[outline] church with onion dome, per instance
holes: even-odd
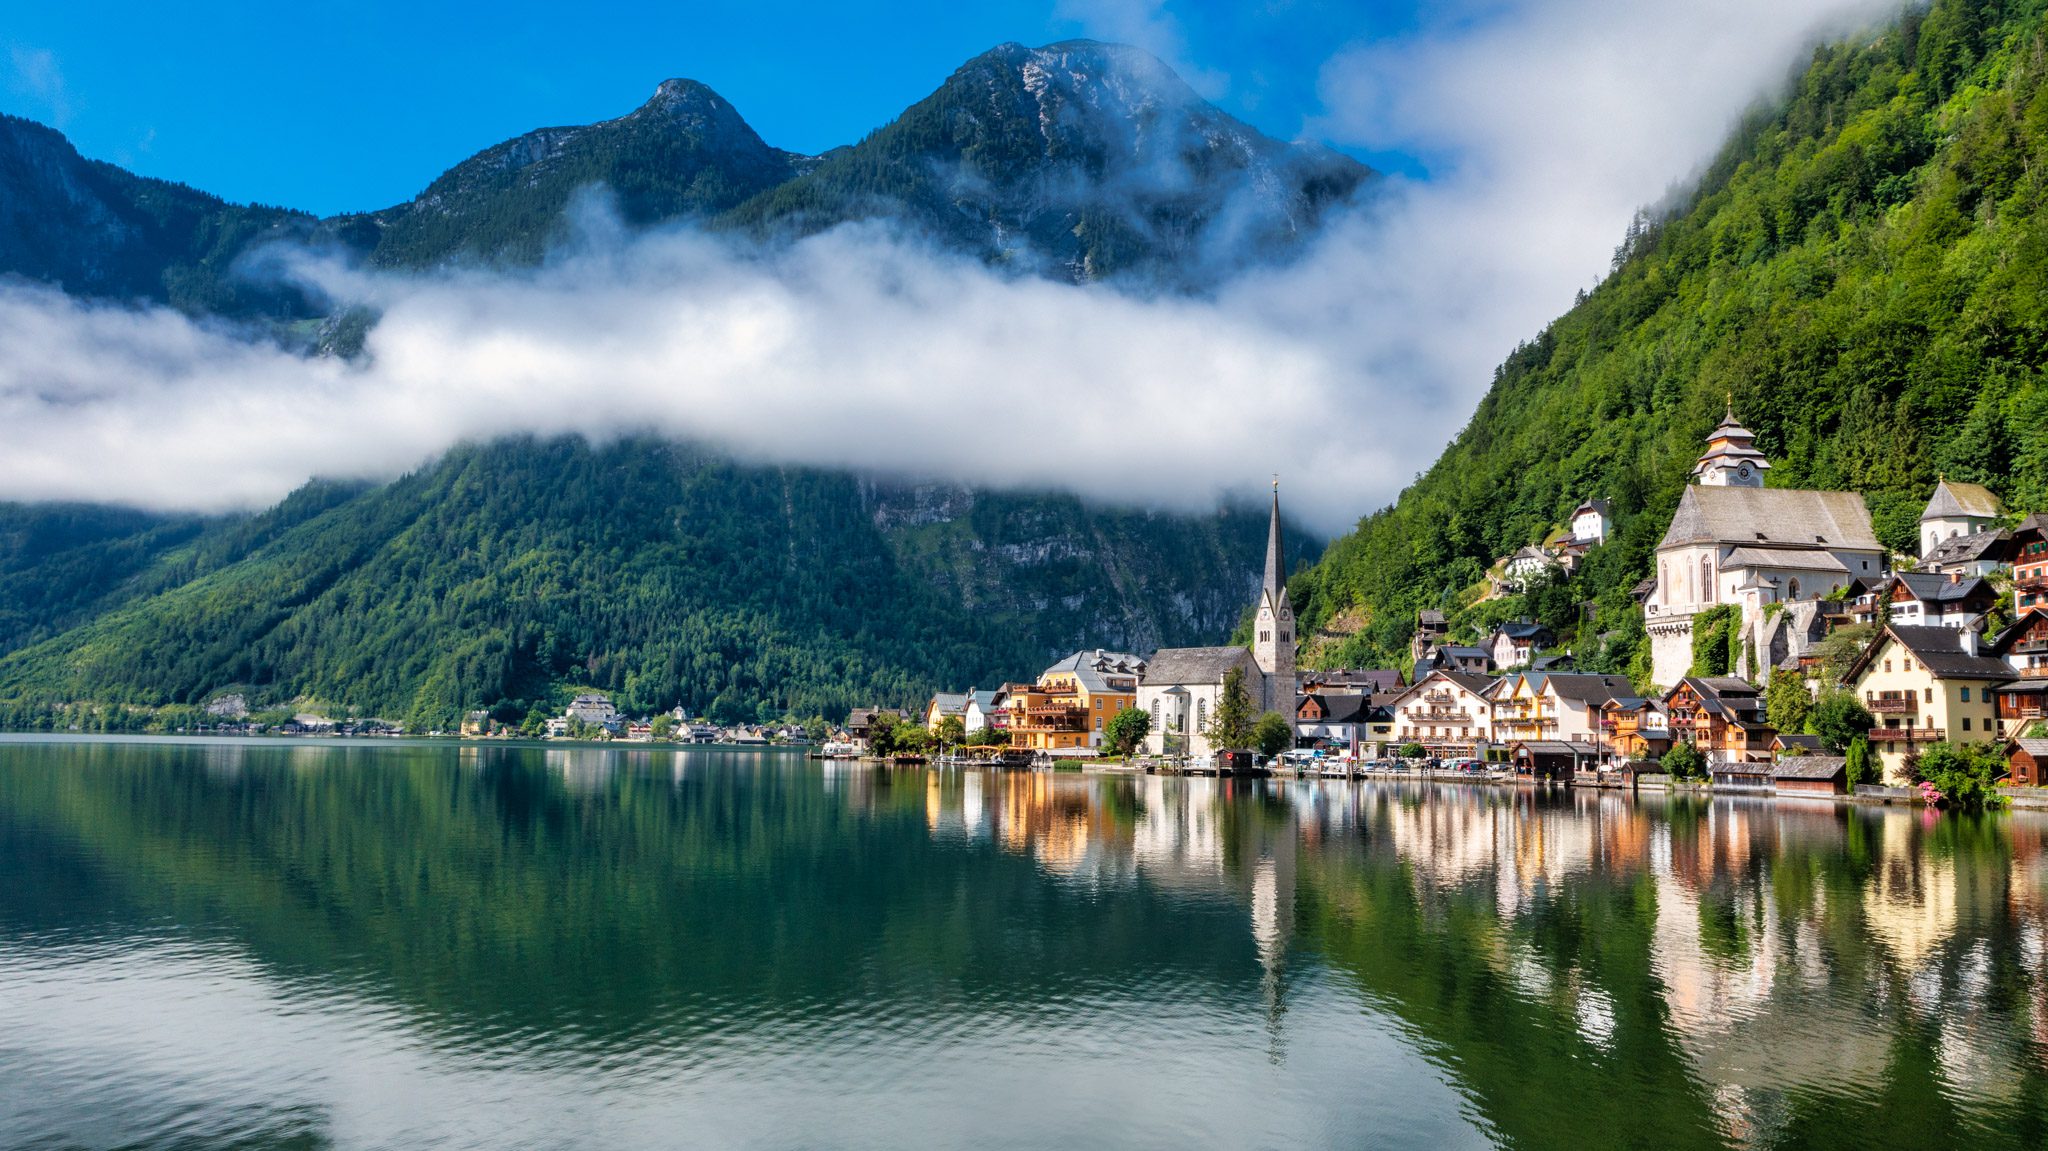
[[[1755,445],[1753,433],[1736,420],[1731,405],[1723,421],[1712,432],[1656,554],[1655,587],[1643,605],[1652,648],[1652,679],[1662,687],[1675,685],[1692,671],[1694,622],[1701,613],[1726,604],[1740,608],[1747,649],[1769,651],[1769,643],[1760,643],[1770,604],[1809,605],[1857,581],[1872,586],[1883,573],[1886,552],[1876,537],[1868,509],[1860,493],[1765,488],[1763,479],[1771,463]],[[1735,670],[1754,681],[1769,675],[1769,660],[1746,654]]]

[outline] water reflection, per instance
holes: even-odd
[[[707,1145],[939,1145],[1832,1146],[2048,1146],[2048,823],[2031,817],[1935,818],[1907,810],[1492,788],[885,768],[713,750],[0,741],[0,1144],[669,1145],[683,1123]]]

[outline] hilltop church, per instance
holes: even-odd
[[[1224,679],[1234,667],[1243,669],[1254,712],[1276,711],[1292,719],[1296,699],[1295,622],[1286,594],[1286,571],[1276,479],[1272,498],[1267,556],[1251,647],[1161,648],[1148,663],[1139,687],[1138,705],[1153,717],[1147,747],[1152,754],[1206,757],[1216,750],[1204,733],[1221,697]]]
[[[1656,550],[1655,588],[1645,603],[1645,621],[1652,645],[1652,678],[1657,685],[1674,686],[1692,672],[1694,621],[1699,614],[1722,604],[1740,607],[1746,646],[1768,653],[1773,645],[1765,635],[1769,604],[1787,605],[1778,615],[1796,616],[1814,609],[1816,601],[1856,581],[1873,585],[1882,573],[1886,553],[1876,538],[1868,510],[1860,493],[1763,488],[1769,461],[1754,446],[1754,435],[1735,420],[1731,406],[1695,466],[1671,524]],[[1751,667],[1747,655],[1737,670],[1753,680],[1768,676],[1770,657],[1761,655]]]

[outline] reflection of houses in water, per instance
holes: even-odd
[[[1909,973],[1920,967],[1927,957],[1951,935],[1957,924],[1957,876],[1952,858],[1931,858],[1921,850],[1920,838],[1912,832],[1919,813],[1888,808],[1881,818],[1882,830],[1878,863],[1864,893],[1864,913],[1872,933],[1884,943],[1901,969]]]
[[[603,790],[610,782],[619,765],[619,753],[603,749],[548,749],[544,753],[546,767],[550,772],[561,776],[566,788],[573,793],[588,794]]]

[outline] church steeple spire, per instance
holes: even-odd
[[[1273,478],[1272,498],[1268,545],[1262,593],[1276,605],[1284,600],[1286,573],[1278,496],[1278,475]]]
[[[1257,612],[1252,653],[1263,682],[1261,707],[1293,715],[1295,690],[1295,641],[1294,622],[1287,596],[1285,559],[1278,496],[1278,479],[1274,477],[1266,564]]]

